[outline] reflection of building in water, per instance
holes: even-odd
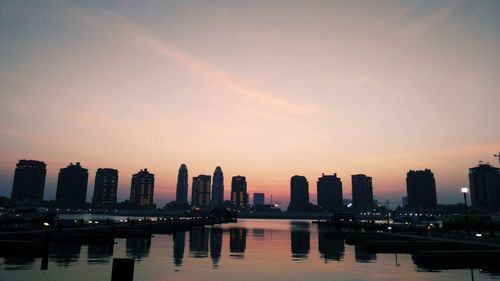
[[[13,253],[9,253],[7,254],[2,254],[3,260],[2,268],[5,269],[26,270],[32,269],[36,259],[39,255],[31,255],[28,253],[21,254]]]
[[[50,260],[57,263],[59,267],[60,266],[68,266],[72,263],[76,262],[79,260],[81,248],[81,244],[77,243],[63,243],[51,245],[50,250]]]
[[[332,237],[327,237],[326,232],[319,229],[318,232],[318,247],[322,258],[327,262],[332,260],[339,261],[343,259],[345,250],[344,240],[342,238]]]
[[[109,241],[108,243],[102,242],[104,243],[92,243],[88,245],[87,260],[88,263],[103,264],[109,263],[113,255],[114,249],[114,241]]]
[[[213,227],[210,232],[210,255],[212,260],[213,266],[213,267],[217,267],[221,256],[222,243],[223,233],[222,228],[214,227]]]
[[[207,230],[203,227],[199,228],[192,228],[190,232],[190,243],[189,248],[190,252],[190,256],[196,258],[203,258],[208,257],[208,249],[209,231]]]
[[[252,231],[253,237],[256,238],[264,238],[265,236],[265,230],[263,229],[258,228],[254,228]]]
[[[361,245],[355,245],[355,258],[356,262],[363,263],[367,263],[373,261],[375,261],[377,258],[376,254],[365,251]]]
[[[129,257],[133,258],[139,261],[144,257],[148,257],[151,244],[151,237],[135,237],[133,238],[127,238],[126,241],[126,256]]]
[[[180,231],[174,234],[174,248],[173,252],[174,260],[174,265],[178,267],[182,265],[184,255],[185,241],[186,232],[184,231]]]
[[[246,241],[247,229],[243,228],[231,228],[230,231],[230,255],[233,257],[239,258],[243,258],[246,247]]]
[[[291,244],[292,260],[302,260],[307,258],[310,250],[310,238],[309,225],[307,225],[307,228],[299,229],[291,229]]]

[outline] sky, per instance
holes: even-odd
[[[399,203],[406,192],[405,178],[408,170],[431,169],[436,177],[438,203],[461,203],[460,187],[468,185],[468,169],[483,161],[499,166],[494,156],[500,149],[500,1],[149,1],[20,1],[0,0],[0,196],[10,196],[15,166],[20,158],[47,162],[46,200],[54,199],[59,169],[76,162],[89,169],[88,202],[92,196],[95,171],[102,166],[119,169],[119,201],[128,199],[132,174],[145,167],[155,174],[155,200],[160,206],[174,199],[178,168],[183,162],[187,165],[190,178],[202,174],[212,174],[216,166],[221,166],[225,177],[225,198],[229,198],[231,176],[246,175],[249,193],[263,192],[286,207],[289,201],[290,177],[297,174],[307,176],[311,200],[316,201],[316,180],[323,174],[336,174],[342,179],[344,198],[351,198],[351,175],[362,173],[373,177],[374,196],[379,200]]]

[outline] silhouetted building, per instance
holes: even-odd
[[[118,170],[109,168],[99,168],[96,172],[93,198],[92,202],[95,204],[116,204],[117,200],[118,176]]]
[[[373,208],[373,197],[372,178],[362,174],[361,174],[351,176],[352,180],[352,199],[353,207],[357,210],[369,210]]]
[[[192,228],[190,232],[190,242],[189,244],[190,256],[194,258],[203,258],[208,257],[209,245],[209,230],[204,228]]]
[[[11,199],[15,200],[26,201],[43,201],[43,196],[45,183],[46,173],[46,165],[43,161],[29,160],[21,160],[17,163],[15,171],[13,186],[11,195]]]
[[[141,170],[132,176],[131,185],[130,198],[130,202],[132,206],[139,207],[153,207],[154,197],[154,174],[150,173],[146,168]]]
[[[253,193],[253,205],[256,206],[261,206],[265,205],[265,194],[263,193]]]
[[[182,164],[179,169],[177,182],[176,195],[176,202],[180,204],[187,204],[188,188],[188,170],[186,165]]]
[[[217,166],[213,174],[212,195],[211,202],[212,206],[217,206],[222,205],[222,204],[224,200],[224,179],[222,170],[220,166]]]
[[[416,171],[410,170],[407,174],[406,182],[407,186],[408,208],[437,208],[436,184],[435,181],[434,176],[431,170],[426,169],[424,170],[418,170]]]
[[[487,164],[481,164],[476,167],[469,169],[469,180],[470,186],[472,207],[478,209],[490,212],[500,210],[500,169]]]
[[[338,178],[336,173],[333,175],[326,175],[322,174],[322,177],[318,178],[317,185],[317,198],[318,206],[322,208],[327,211],[339,210],[343,208],[343,204],[342,183],[340,178]]]
[[[310,249],[310,232],[308,223],[301,223],[299,224],[291,222],[291,244],[292,260],[301,260],[306,259],[309,253]]]
[[[408,199],[405,195],[405,197],[402,197],[402,206],[403,208],[407,208],[408,206]]]
[[[223,232],[222,228],[216,227],[212,227],[210,231],[210,254],[212,261],[213,267],[215,268],[218,266],[221,255],[222,247]]]
[[[77,204],[84,204],[86,200],[88,177],[88,170],[84,168],[83,169],[78,161],[75,165],[71,164],[65,168],[60,169],[57,186],[56,197],[56,201]]]
[[[244,257],[244,253],[246,249],[246,241],[247,229],[245,228],[231,228],[230,231],[230,256],[233,257],[238,258],[242,258]]]
[[[192,190],[192,195],[191,206],[199,208],[208,208],[210,203],[211,176],[207,175],[200,175],[197,177],[193,177]]]
[[[246,178],[243,176],[233,176],[232,178],[231,189],[231,202],[237,207],[244,207],[248,205],[248,200],[247,185]]]
[[[174,260],[174,265],[178,267],[182,265],[184,255],[185,243],[185,237],[186,232],[184,231],[178,231],[173,235],[174,239],[174,248],[173,252]]]
[[[290,203],[288,209],[290,211],[304,211],[307,209],[309,202],[309,194],[308,183],[307,179],[303,176],[296,175],[291,177],[290,186]]]

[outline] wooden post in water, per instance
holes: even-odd
[[[133,281],[134,269],[134,259],[126,258],[114,258],[113,260],[112,271],[111,281]]]

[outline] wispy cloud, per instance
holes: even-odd
[[[173,61],[179,65],[188,69],[199,76],[208,84],[210,88],[220,89],[224,89],[226,93],[238,95],[252,102],[272,107],[279,110],[289,113],[299,114],[306,113],[321,113],[325,111],[316,107],[305,105],[278,97],[279,95],[270,92],[254,89],[241,82],[234,76],[222,70],[215,65],[202,59],[196,57],[176,47],[124,17],[109,11],[94,6],[91,10],[65,2],[62,2],[75,14],[89,25],[96,29],[105,28],[109,28],[123,35],[134,44],[142,46],[161,55],[165,58]]]

